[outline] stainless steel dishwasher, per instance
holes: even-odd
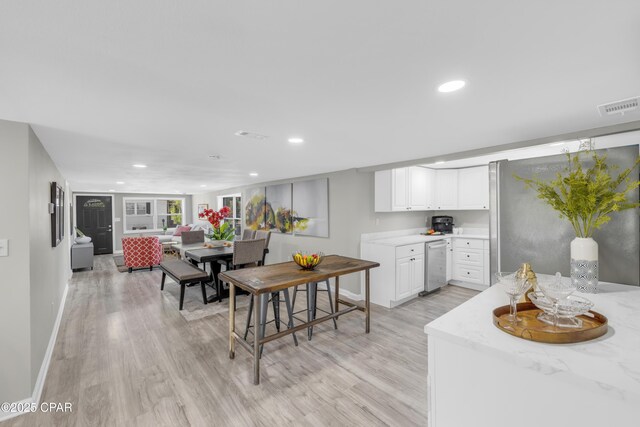
[[[425,290],[419,294],[421,297],[437,290],[446,284],[446,256],[447,244],[445,240],[439,240],[432,242],[426,243],[426,250],[427,254],[425,266]]]

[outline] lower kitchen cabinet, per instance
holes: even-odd
[[[486,289],[489,285],[489,267],[488,263],[489,255],[489,241],[482,239],[475,239],[453,238],[453,247],[452,278],[456,285],[466,286],[474,289],[481,290]]]
[[[453,250],[452,239],[448,238],[450,239],[446,239],[447,243],[446,265],[446,278],[447,284],[451,279],[452,281],[452,274]]]
[[[401,300],[420,292],[424,289],[424,267],[424,254],[401,258],[396,260],[396,280],[395,284],[396,294],[396,300]]]
[[[363,242],[361,252],[362,259],[372,260],[380,263],[380,267],[370,271],[371,276],[370,295],[372,303],[390,308],[400,304],[414,297],[424,289],[425,271],[425,243],[421,243],[395,246]]]

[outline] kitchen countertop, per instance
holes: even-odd
[[[632,402],[640,402],[640,287],[600,282],[598,294],[580,294],[594,302],[594,310],[609,318],[609,331],[602,338],[582,343],[558,345],[533,342],[511,336],[497,329],[492,323],[492,312],[494,308],[508,304],[508,296],[496,285],[488,289],[444,315],[428,324],[424,328],[425,333],[473,349],[517,366],[572,383],[578,387],[587,387],[598,393],[605,393],[616,399]]]
[[[455,234],[435,235],[429,236],[417,234],[415,235],[409,235],[370,240],[365,243],[393,246],[398,246],[442,240],[448,238],[456,238],[479,239],[489,240],[489,234]]]

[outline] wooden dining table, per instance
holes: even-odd
[[[322,263],[313,270],[304,270],[292,261],[264,266],[223,272],[219,274],[219,280],[229,283],[229,357],[234,360],[236,341],[253,355],[254,384],[260,384],[260,348],[262,344],[275,340],[309,327],[338,317],[353,311],[358,310],[365,314],[365,333],[370,333],[370,270],[380,265],[379,263],[336,255],[328,255],[323,259]],[[236,332],[235,323],[235,297],[236,287],[248,292],[254,300],[253,308],[254,325],[260,325],[262,305],[259,298],[266,298],[273,292],[308,283],[324,281],[335,277],[335,312],[313,320],[290,326],[289,328],[268,336],[262,336],[262,328],[254,326],[254,334],[253,345],[244,340],[242,336]],[[344,275],[365,271],[365,296],[364,307],[352,302],[341,300],[339,292],[339,278]],[[348,307],[342,310],[339,309],[339,303]]]
[[[221,270],[221,266],[218,262],[219,260],[230,261],[233,256],[233,246],[219,246],[211,248],[204,248],[201,243],[199,247],[192,248],[185,250],[185,257],[193,262],[197,264],[202,263],[210,263],[210,275],[212,283],[216,290],[216,295],[208,297],[207,302],[211,303],[217,300],[220,301],[225,297],[223,290],[218,277]]]

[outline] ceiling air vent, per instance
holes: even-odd
[[[633,111],[638,109],[639,103],[639,97],[631,98],[610,103],[599,105],[598,109],[601,116],[613,115],[614,114],[619,114],[623,115],[627,112]]]
[[[259,134],[254,132],[244,131],[240,130],[240,131],[235,132],[235,135],[254,139],[259,140],[263,140],[268,138],[268,136],[266,135]]]

